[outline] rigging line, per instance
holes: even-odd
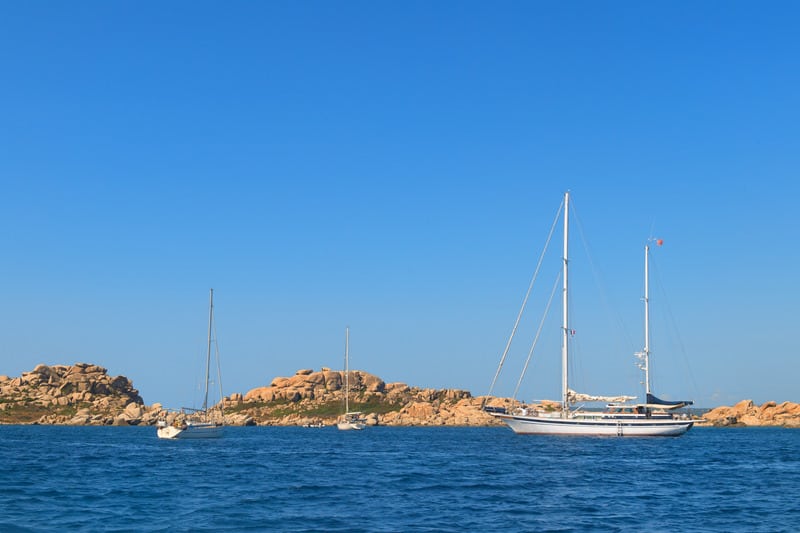
[[[599,292],[603,306],[613,318],[619,331],[627,345],[627,351],[635,351],[635,344],[632,339],[619,312],[619,306],[612,306],[600,269],[596,266],[584,229],[573,200],[572,205],[572,213],[576,224],[592,275]]]
[[[213,327],[214,336],[213,339],[215,348],[215,352],[217,368],[217,383],[220,400],[220,410],[222,413],[224,400],[223,389],[221,378],[221,367],[220,358],[219,343],[217,333],[216,320],[214,320]]]
[[[191,408],[199,410],[198,406],[201,402],[204,388],[203,382],[200,380],[204,374],[204,368],[206,357],[206,345],[207,339],[203,337],[202,346],[199,343],[199,337],[194,341],[195,345],[194,349],[195,353],[191,363],[193,376],[191,385],[192,389]]]
[[[521,374],[518,381],[512,397],[516,399],[520,387],[527,370],[530,361],[531,361],[534,350],[540,336],[546,318],[549,313],[550,307],[559,285],[562,275],[560,267],[555,281],[546,307],[530,349]]]
[[[662,296],[664,303],[661,307],[666,313],[671,330],[677,341],[679,349],[681,353],[685,367],[693,389],[693,394],[697,395],[698,388],[691,367],[688,356],[675,319],[664,284],[661,280],[659,269],[651,253],[651,270],[654,272],[661,297]]]
[[[540,268],[559,219],[564,208],[564,201],[562,200],[548,235],[545,245],[539,258],[539,260],[518,314],[511,333],[504,350],[499,364],[489,389],[488,396],[491,396],[495,385],[505,361],[513,339],[518,327]]]

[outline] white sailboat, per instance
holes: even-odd
[[[646,403],[630,403],[635,397],[626,396],[608,397],[579,394],[569,388],[568,374],[569,362],[569,341],[568,270],[569,191],[564,196],[563,210],[564,246],[562,270],[563,293],[562,338],[562,394],[560,410],[548,411],[540,408],[523,406],[510,412],[503,408],[484,407],[488,413],[506,423],[517,434],[532,434],[606,436],[681,436],[693,426],[694,422],[687,414],[678,414],[673,410],[693,404],[689,401],[668,402],[660,400],[652,394],[650,385],[649,306],[649,244],[645,246],[645,345],[643,351],[635,354],[641,361],[641,367],[645,373]],[[605,410],[597,411],[571,408],[574,402],[607,402]],[[511,342],[511,338],[501,359],[501,368]],[[519,316],[513,330],[519,323]]]
[[[221,380],[218,349],[217,353],[217,382],[220,392],[220,397],[216,406],[209,407],[209,389],[211,366],[211,352],[213,323],[213,289],[210,289],[209,312],[204,398],[202,409],[181,408],[170,424],[165,420],[159,420],[157,424],[157,437],[163,439],[200,439],[221,437],[223,433],[223,422],[224,416],[222,404]]]
[[[336,423],[339,430],[362,430],[367,426],[361,412],[351,412],[349,409],[349,348],[349,326],[346,329],[345,356],[345,388],[344,392],[345,400],[345,412]]]

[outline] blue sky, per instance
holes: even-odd
[[[178,406],[197,402],[209,288],[214,287],[225,392],[244,392],[301,368],[341,367],[345,325],[351,327],[351,367],[413,385],[486,392],[564,190],[571,189],[589,259],[573,265],[578,388],[595,394],[640,392],[632,352],[641,349],[642,246],[651,235],[666,240],[655,260],[665,297],[653,294],[655,391],[665,397],[689,396],[704,407],[745,400],[798,401],[799,353],[795,322],[798,296],[796,231],[800,62],[795,3],[690,2],[189,2],[29,2],[0,4],[0,111],[0,231],[2,284],[0,373],[15,376],[41,363],[93,362],[132,379],[146,401]],[[524,398],[558,398],[558,324],[545,328],[543,347],[521,392]],[[533,306],[496,392],[510,395],[541,311]],[[587,299],[591,293],[604,294],[608,309]],[[669,310],[661,330],[656,305]]]

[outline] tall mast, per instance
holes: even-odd
[[[569,191],[566,191],[564,199],[564,237],[563,260],[563,300],[562,305],[563,309],[562,332],[562,411],[565,416],[569,409],[568,402],[568,240],[569,218]]]
[[[210,291],[209,316],[207,344],[207,359],[205,381],[205,392],[203,406],[203,411],[207,410],[208,406],[209,379],[211,355],[211,341],[213,317],[213,287]]]
[[[349,413],[349,325],[346,329],[345,357],[345,413]]]
[[[645,387],[647,396],[651,394],[651,389],[649,371],[650,337],[649,314],[649,244],[646,244],[645,249],[645,292],[644,297],[645,315],[645,341],[644,348],[642,353],[645,376]]]

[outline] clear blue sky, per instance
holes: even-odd
[[[486,393],[563,191],[572,190],[582,228],[612,313],[575,298],[579,389],[595,393],[640,392],[632,352],[641,348],[642,245],[650,235],[666,239],[655,258],[679,340],[670,341],[654,324],[655,391],[665,397],[689,396],[705,407],[746,399],[800,401],[800,351],[797,338],[797,214],[800,126],[800,9],[795,2],[261,2],[31,2],[0,3],[0,198],[1,374],[16,376],[40,363],[94,362],[133,379],[147,403],[194,403],[205,339],[207,290],[215,289],[225,392],[244,392],[301,368],[341,367],[345,325],[351,326],[351,367],[413,385]],[[535,356],[542,366],[523,387],[523,398],[558,398],[559,382],[547,375],[558,356],[558,326],[545,330],[556,349]],[[510,394],[536,324],[524,328],[499,393]],[[591,277],[575,259],[575,291]],[[617,316],[623,339],[604,323]]]

